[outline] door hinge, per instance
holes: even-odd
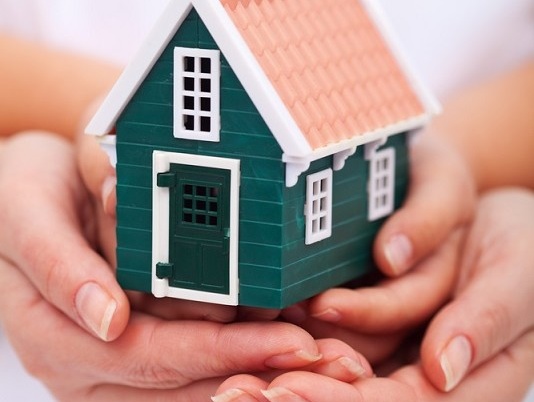
[[[171,278],[173,275],[174,268],[174,264],[170,263],[157,263],[156,268],[156,275],[158,279],[162,279]]]
[[[176,174],[172,172],[166,172],[162,173],[158,173],[157,178],[157,186],[159,187],[168,188],[175,187],[176,185]]]

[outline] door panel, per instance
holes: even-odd
[[[169,262],[174,264],[173,274],[169,281],[169,286],[208,292],[224,294],[229,294],[229,271],[228,238],[230,198],[230,170],[178,164],[171,163],[169,172],[175,175],[174,184],[170,189],[169,253]]]

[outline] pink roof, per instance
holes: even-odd
[[[425,114],[425,109],[385,40],[359,0],[220,0],[223,5],[294,119],[313,149],[318,148],[396,124]]]

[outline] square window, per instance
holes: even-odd
[[[193,221],[193,215],[190,213],[184,213],[183,216],[183,221],[186,223],[192,223]]]
[[[193,131],[195,128],[195,120],[194,116],[188,115],[184,115],[183,118],[183,126],[185,130]]]
[[[184,208],[188,209],[192,209],[193,203],[191,199],[184,199]]]
[[[191,195],[193,194],[193,186],[191,185],[184,185],[183,190],[184,194]]]
[[[199,110],[208,112],[211,111],[211,99],[209,98],[202,97],[203,98],[200,98],[201,102],[201,106]]]
[[[192,77],[184,77],[183,84],[184,82],[184,90],[189,91],[194,91],[195,89],[195,79]]]
[[[203,225],[207,224],[206,223],[206,216],[202,214],[198,215],[196,215],[195,219],[195,223]]]
[[[205,197],[206,195],[206,187],[201,186],[197,186],[195,192],[196,196]]]
[[[195,105],[194,102],[194,97],[188,96],[184,96],[183,100],[184,102],[184,109],[189,110],[194,110]]]
[[[199,211],[206,211],[206,202],[204,201],[197,200],[196,203],[196,210]]]
[[[183,58],[184,70],[184,71],[189,72],[194,72],[195,68],[195,59],[196,58],[187,56]]]
[[[201,79],[200,90],[204,93],[210,93],[211,91],[211,80],[209,79]]]
[[[211,118],[208,116],[201,116],[200,121],[200,131],[205,132],[210,132],[211,130]]]
[[[207,58],[201,58],[201,73],[207,74],[211,73],[211,59]]]

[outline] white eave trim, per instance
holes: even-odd
[[[307,170],[312,162],[330,156],[334,156],[334,170],[339,170],[343,168],[345,160],[356,151],[357,147],[368,143],[387,140],[389,136],[405,132],[409,132],[419,129],[428,123],[431,118],[431,114],[425,114],[372,132],[366,133],[351,139],[342,141],[325,147],[319,148],[315,150],[305,157],[301,157],[284,153],[283,160],[286,164],[286,187],[293,187],[298,181],[299,176]]]

